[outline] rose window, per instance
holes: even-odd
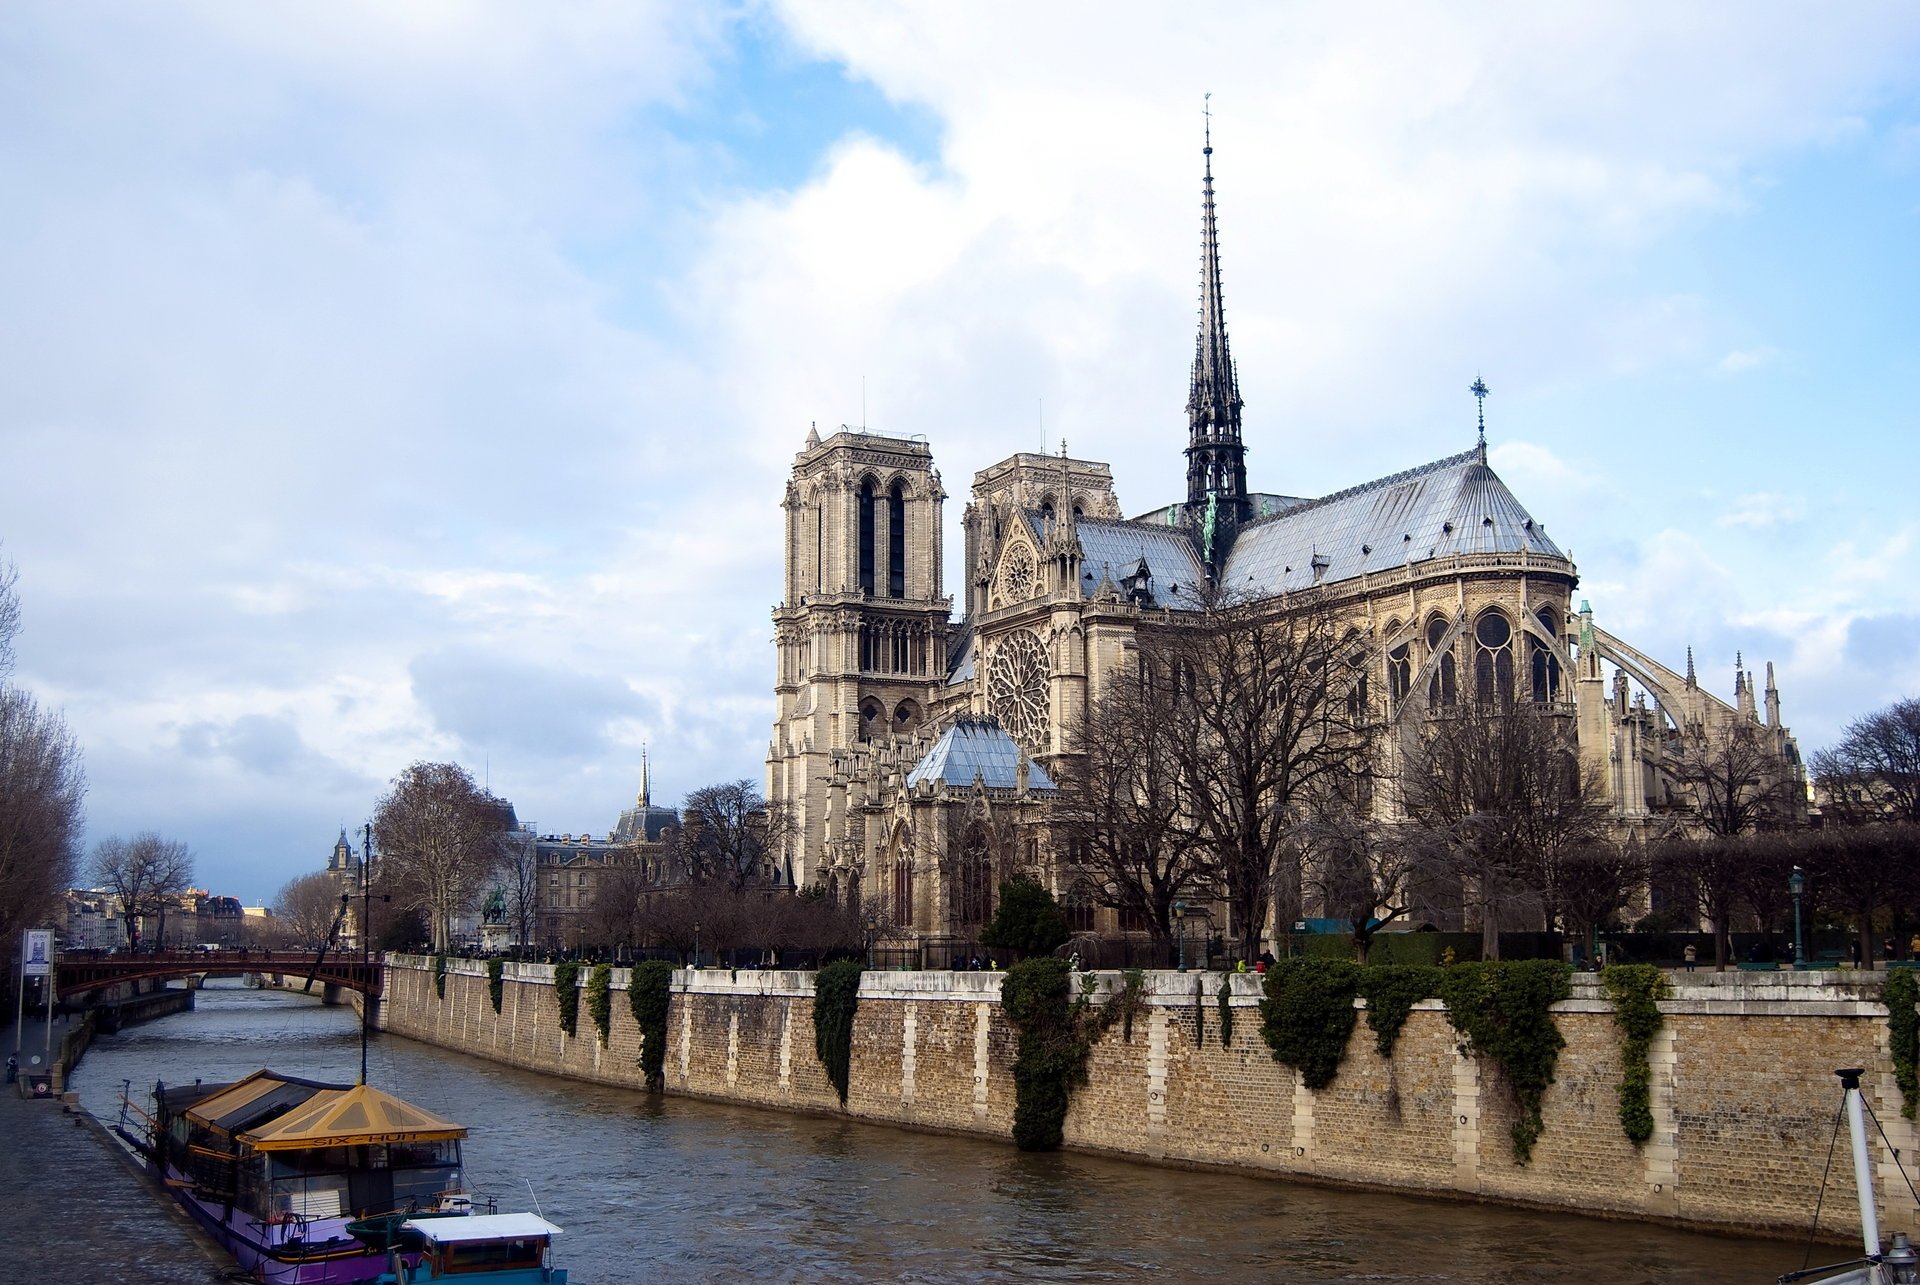
[[[1022,630],[1010,634],[996,649],[988,671],[987,692],[989,710],[1012,736],[1031,752],[1048,744],[1048,664],[1044,646],[1033,632]]]
[[[1023,601],[1033,596],[1036,585],[1036,567],[1031,553],[1024,545],[1016,544],[1008,551],[1003,563],[1001,574],[1001,592],[1006,602],[1012,603]]]

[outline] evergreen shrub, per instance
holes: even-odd
[[[1264,979],[1265,998],[1261,1005],[1263,1032],[1275,1060],[1300,1070],[1307,1089],[1322,1090],[1334,1080],[1356,1020],[1354,1005],[1361,969],[1350,960],[1296,957],[1269,966]]]
[[[497,956],[487,960],[487,971],[490,1001],[492,1008],[496,1015],[500,1014],[503,998],[503,975],[504,961]]]
[[[1666,978],[1659,968],[1649,965],[1615,965],[1602,970],[1602,983],[1614,1007],[1615,1025],[1623,1032],[1622,1079],[1619,1089],[1619,1115],[1625,1135],[1637,1145],[1652,1137],[1654,1123],[1650,1103],[1651,1070],[1649,1056],[1652,1043],[1664,1023],[1657,1001],[1668,993]]]
[[[588,1011],[598,1035],[600,1045],[605,1048],[610,1037],[611,993],[611,964],[601,963],[594,966],[589,976],[586,987],[586,999]]]
[[[1570,996],[1571,968],[1563,962],[1550,959],[1459,964],[1440,970],[1440,998],[1447,1004],[1448,1018],[1471,1052],[1490,1059],[1501,1071],[1520,1109],[1511,1133],[1514,1158],[1523,1165],[1530,1159],[1532,1148],[1544,1128],[1540,1105],[1546,1088],[1553,1082],[1558,1055],[1565,1042],[1552,1018],[1548,1006]]]

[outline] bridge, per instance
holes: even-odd
[[[56,967],[56,994],[65,1001],[120,983],[152,979],[177,979],[214,976],[240,976],[257,973],[300,979],[312,978],[315,983],[354,991],[378,999],[382,990],[382,970],[378,959],[364,962],[357,956],[331,952],[246,950],[231,949],[209,952],[116,953],[112,954],[69,953],[61,956]]]

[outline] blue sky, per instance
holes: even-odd
[[[1777,665],[1788,720],[1811,751],[1859,714],[1920,689],[1914,381],[1920,356],[1920,15],[1902,3],[1815,12],[1791,5],[1212,5],[1201,20],[1148,5],[1071,6],[779,3],[319,4],[16,4],[0,43],[0,554],[17,563],[26,616],[17,677],[63,711],[87,750],[89,841],[152,826],[193,846],[205,883],[256,900],[315,865],[412,759],[458,758],[547,831],[603,832],[631,797],[646,744],[659,799],[759,770],[768,733],[781,485],[812,421],[867,425],[930,439],[949,492],[950,543],[973,471],[1042,439],[1112,463],[1123,506],[1143,512],[1178,491],[1197,282],[1199,98],[1212,92],[1228,319],[1246,398],[1251,480],[1262,489],[1321,494],[1469,446],[1474,374],[1485,374],[1494,464],[1577,563],[1601,623],[1676,666],[1693,645],[1706,681],[1728,695],[1734,654]]]

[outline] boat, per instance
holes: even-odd
[[[1859,1084],[1864,1068],[1846,1068],[1835,1071],[1842,1084],[1851,1145],[1855,1187],[1861,1225],[1863,1255],[1856,1259],[1787,1273],[1776,1278],[1780,1285],[1920,1285],[1920,1256],[1905,1233],[1895,1232],[1884,1251],[1881,1242],[1865,1120],[1867,1110]]]
[[[244,1271],[280,1285],[352,1285],[419,1262],[426,1252],[424,1239],[385,1235],[395,1214],[416,1224],[469,1220],[474,1212],[462,1178],[460,1145],[468,1129],[371,1086],[330,1084],[262,1070],[228,1085],[156,1086],[143,1153],[178,1201],[231,1253]]]
[[[457,1277],[464,1284],[483,1282],[487,1285],[567,1285],[569,1271],[548,1264],[552,1238],[562,1230],[534,1213],[480,1214],[460,1219],[411,1219],[400,1224],[401,1239],[420,1246],[420,1257],[411,1264],[401,1262],[398,1245],[391,1251],[395,1260],[390,1270],[377,1278],[378,1285],[413,1285]]]

